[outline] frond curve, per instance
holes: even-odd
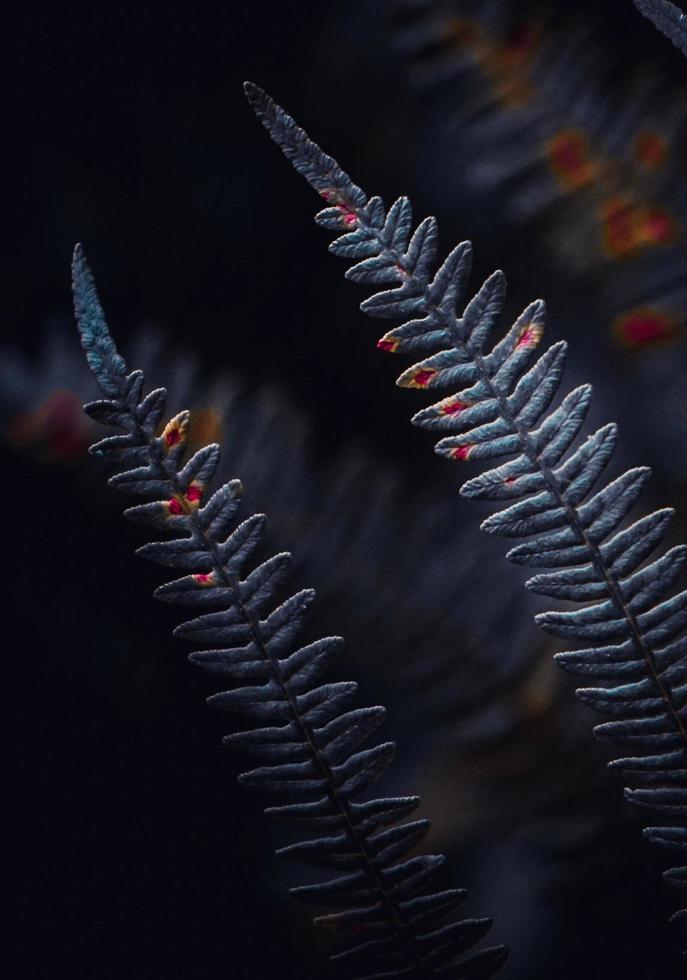
[[[315,924],[355,934],[354,943],[333,957],[351,959],[368,979],[397,976],[429,977],[441,972],[456,978],[489,977],[499,969],[506,956],[504,947],[490,947],[463,957],[490,929],[491,919],[452,919],[467,895],[460,888],[428,893],[428,883],[445,863],[443,855],[409,855],[430,827],[427,819],[401,823],[419,804],[418,797],[356,799],[382,777],[396,750],[391,741],[363,749],[363,743],[383,722],[385,711],[380,707],[354,708],[355,682],[326,683],[322,676],[342,651],[341,637],[324,637],[299,648],[297,640],[315,593],[310,589],[297,592],[273,609],[275,596],[289,569],[291,554],[279,553],[253,567],[250,559],[262,541],[265,517],[257,514],[240,521],[241,483],[235,479],[210,492],[220,453],[218,445],[207,445],[185,459],[189,412],[180,412],[164,423],[166,392],[162,387],[145,394],[143,372],[128,370],[111,337],[82,248],[76,246],[73,267],[75,309],[83,347],[90,366],[106,398],[84,406],[90,417],[124,431],[97,441],[90,451],[120,464],[109,483],[124,492],[150,499],[125,511],[126,517],[175,536],[141,546],[138,553],[164,566],[183,570],[184,575],[157,588],[156,598],[189,606],[197,615],[176,627],[175,634],[205,646],[190,655],[190,661],[233,683],[232,687],[207,699],[212,706],[253,718],[259,726],[227,736],[225,742],[267,763],[242,774],[239,781],[277,799],[265,813],[314,832],[316,837],[284,847],[279,853],[341,874],[320,883],[293,888],[292,895],[305,903],[338,909],[316,917]]]
[[[507,288],[503,272],[494,272],[464,307],[473,247],[466,241],[455,247],[434,272],[438,241],[437,220],[427,217],[413,230],[411,203],[402,197],[387,210],[380,197],[367,198],[351,180],[261,88],[246,82],[247,99],[274,141],[328,204],[315,221],[337,235],[329,250],[353,262],[346,278],[380,288],[360,305],[371,316],[402,321],[379,340],[379,349],[421,356],[396,382],[401,386],[434,392],[459,389],[416,414],[414,424],[442,433],[436,452],[457,461],[509,459],[463,484],[461,495],[508,505],[483,522],[484,531],[507,537],[535,537],[507,553],[513,562],[547,569],[529,580],[528,588],[542,595],[591,604],[577,610],[545,612],[536,617],[540,626],[555,636],[585,641],[586,649],[556,655],[561,667],[611,683],[610,687],[583,688],[577,693],[584,702],[616,719],[595,727],[595,735],[603,741],[629,743],[632,755],[610,763],[640,785],[625,791],[629,801],[656,809],[673,823],[646,831],[649,839],[683,851],[687,846],[686,808],[687,796],[687,591],[671,594],[687,555],[681,546],[645,564],[664,537],[673,512],[665,509],[623,526],[651,472],[641,467],[627,471],[600,490],[592,491],[616,449],[617,426],[605,425],[583,442],[577,441],[589,407],[592,387],[584,384],[568,394],[556,408],[549,410],[559,390],[567,353],[566,342],[556,343],[535,361],[535,354],[545,328],[545,302],[532,302],[494,347],[490,338],[499,326]],[[674,868],[665,875],[676,884],[684,881],[684,869]]]

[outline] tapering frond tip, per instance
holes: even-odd
[[[641,14],[651,21],[658,30],[662,33],[680,50],[683,55],[687,56],[687,15],[669,0],[634,0],[635,5]]]
[[[126,375],[126,366],[112,339],[97,292],[93,275],[90,268],[82,245],[78,242],[74,249],[72,263],[72,285],[75,315],[82,345],[89,365],[102,391],[111,398],[121,395]]]
[[[253,82],[246,80],[243,84],[244,92],[249,103],[256,111],[265,106],[272,100],[262,88]]]
[[[273,140],[296,169],[327,203],[335,207],[345,208],[347,213],[354,214],[354,209],[366,207],[367,197],[335,160],[322,150],[281,106],[274,101],[264,90],[254,83],[246,81],[244,85],[244,93],[254,112]]]

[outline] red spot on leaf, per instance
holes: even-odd
[[[673,227],[671,218],[666,212],[658,211],[651,211],[646,217],[644,224],[644,230],[648,238],[652,241],[658,244],[662,244],[668,242],[672,236]]]
[[[454,448],[450,454],[452,459],[460,460],[464,460],[468,459],[473,446],[469,444],[465,444]]]
[[[443,403],[441,410],[441,413],[445,415],[456,415],[469,407],[469,403],[459,400]]]
[[[80,458],[86,451],[90,438],[89,420],[84,416],[81,401],[72,391],[56,390],[50,393],[46,402],[38,408],[29,412],[21,412],[12,417],[4,433],[11,445],[25,446],[38,451],[41,457],[51,460],[67,461]]]
[[[654,169],[660,167],[665,161],[667,157],[669,146],[667,140],[656,132],[645,131],[638,134],[635,145],[635,154],[638,161],[641,165],[647,169]]]
[[[377,343],[377,348],[386,352],[396,352],[399,346],[400,341],[392,337],[381,338]]]
[[[426,387],[436,375],[438,372],[432,369],[419,369],[412,377],[412,385],[416,387]]]
[[[536,346],[541,338],[543,331],[541,325],[533,324],[524,328],[517,343],[516,348],[531,348]]]
[[[674,238],[675,226],[673,218],[664,210],[646,207],[622,198],[615,198],[606,205],[602,212],[602,221],[604,245],[607,252],[616,259],[624,259],[645,248],[668,243]]]
[[[208,586],[214,583],[214,578],[213,573],[201,573],[193,575],[194,581],[199,585],[204,586]]]
[[[677,329],[677,323],[674,317],[660,311],[649,308],[638,308],[617,318],[614,323],[613,330],[616,337],[624,346],[635,348],[656,345],[672,339]]]
[[[172,497],[167,503],[168,510],[171,515],[178,516],[183,514],[183,505],[176,497]]]
[[[589,183],[596,175],[597,169],[590,157],[587,136],[581,130],[564,130],[552,138],[548,145],[548,153],[550,165],[559,182],[567,189],[574,189]]]
[[[197,484],[192,483],[187,490],[185,495],[187,500],[193,503],[197,502],[201,499],[203,490],[201,486]]]
[[[512,485],[516,482],[516,478],[512,476],[508,476],[504,480],[505,485],[511,486]]]
[[[343,204],[338,204],[337,208],[342,214],[343,223],[348,227],[355,227],[358,222],[357,216],[350,208]]]
[[[180,441],[181,437],[180,431],[178,427],[174,427],[165,432],[164,436],[167,446],[172,446],[176,444]]]

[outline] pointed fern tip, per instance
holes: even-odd
[[[257,105],[266,103],[270,97],[267,94],[264,89],[263,89],[255,83],[247,80],[243,82],[243,90],[246,97],[249,102],[254,108]]]

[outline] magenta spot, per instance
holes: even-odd
[[[628,317],[618,325],[618,331],[622,340],[629,345],[638,346],[655,342],[665,339],[670,336],[672,325],[668,318],[652,311],[642,311]]]
[[[472,449],[472,445],[467,444],[461,445],[455,448],[451,452],[451,458],[458,460],[466,460],[469,456]]]
[[[460,413],[468,407],[468,403],[458,400],[445,404],[442,408],[442,413],[446,415],[454,415]]]
[[[181,502],[176,498],[171,498],[168,502],[168,510],[171,515],[178,516],[183,513],[183,508]]]
[[[534,345],[539,341],[540,333],[536,327],[530,326],[524,330],[517,344],[518,348],[535,346]]]
[[[426,387],[432,379],[437,373],[437,371],[429,369],[422,369],[413,374],[412,383],[418,387]]]
[[[377,343],[377,348],[384,351],[389,352],[394,352],[398,349],[399,341],[392,338],[381,338]]]
[[[177,444],[180,441],[181,437],[180,429],[178,427],[174,427],[168,431],[165,435],[165,440],[167,445],[170,446]]]
[[[185,494],[186,498],[189,502],[196,502],[200,500],[202,495],[202,488],[197,485],[191,484]]]
[[[200,574],[196,574],[193,576],[194,580],[197,584],[205,586],[213,583],[213,577],[212,573],[202,573]]]
[[[344,224],[349,227],[353,227],[357,225],[358,219],[356,214],[351,209],[344,205],[341,204],[336,207],[342,214]]]
[[[508,476],[510,477],[505,478],[504,483],[509,486],[512,485],[516,482],[516,478],[512,476]]]

